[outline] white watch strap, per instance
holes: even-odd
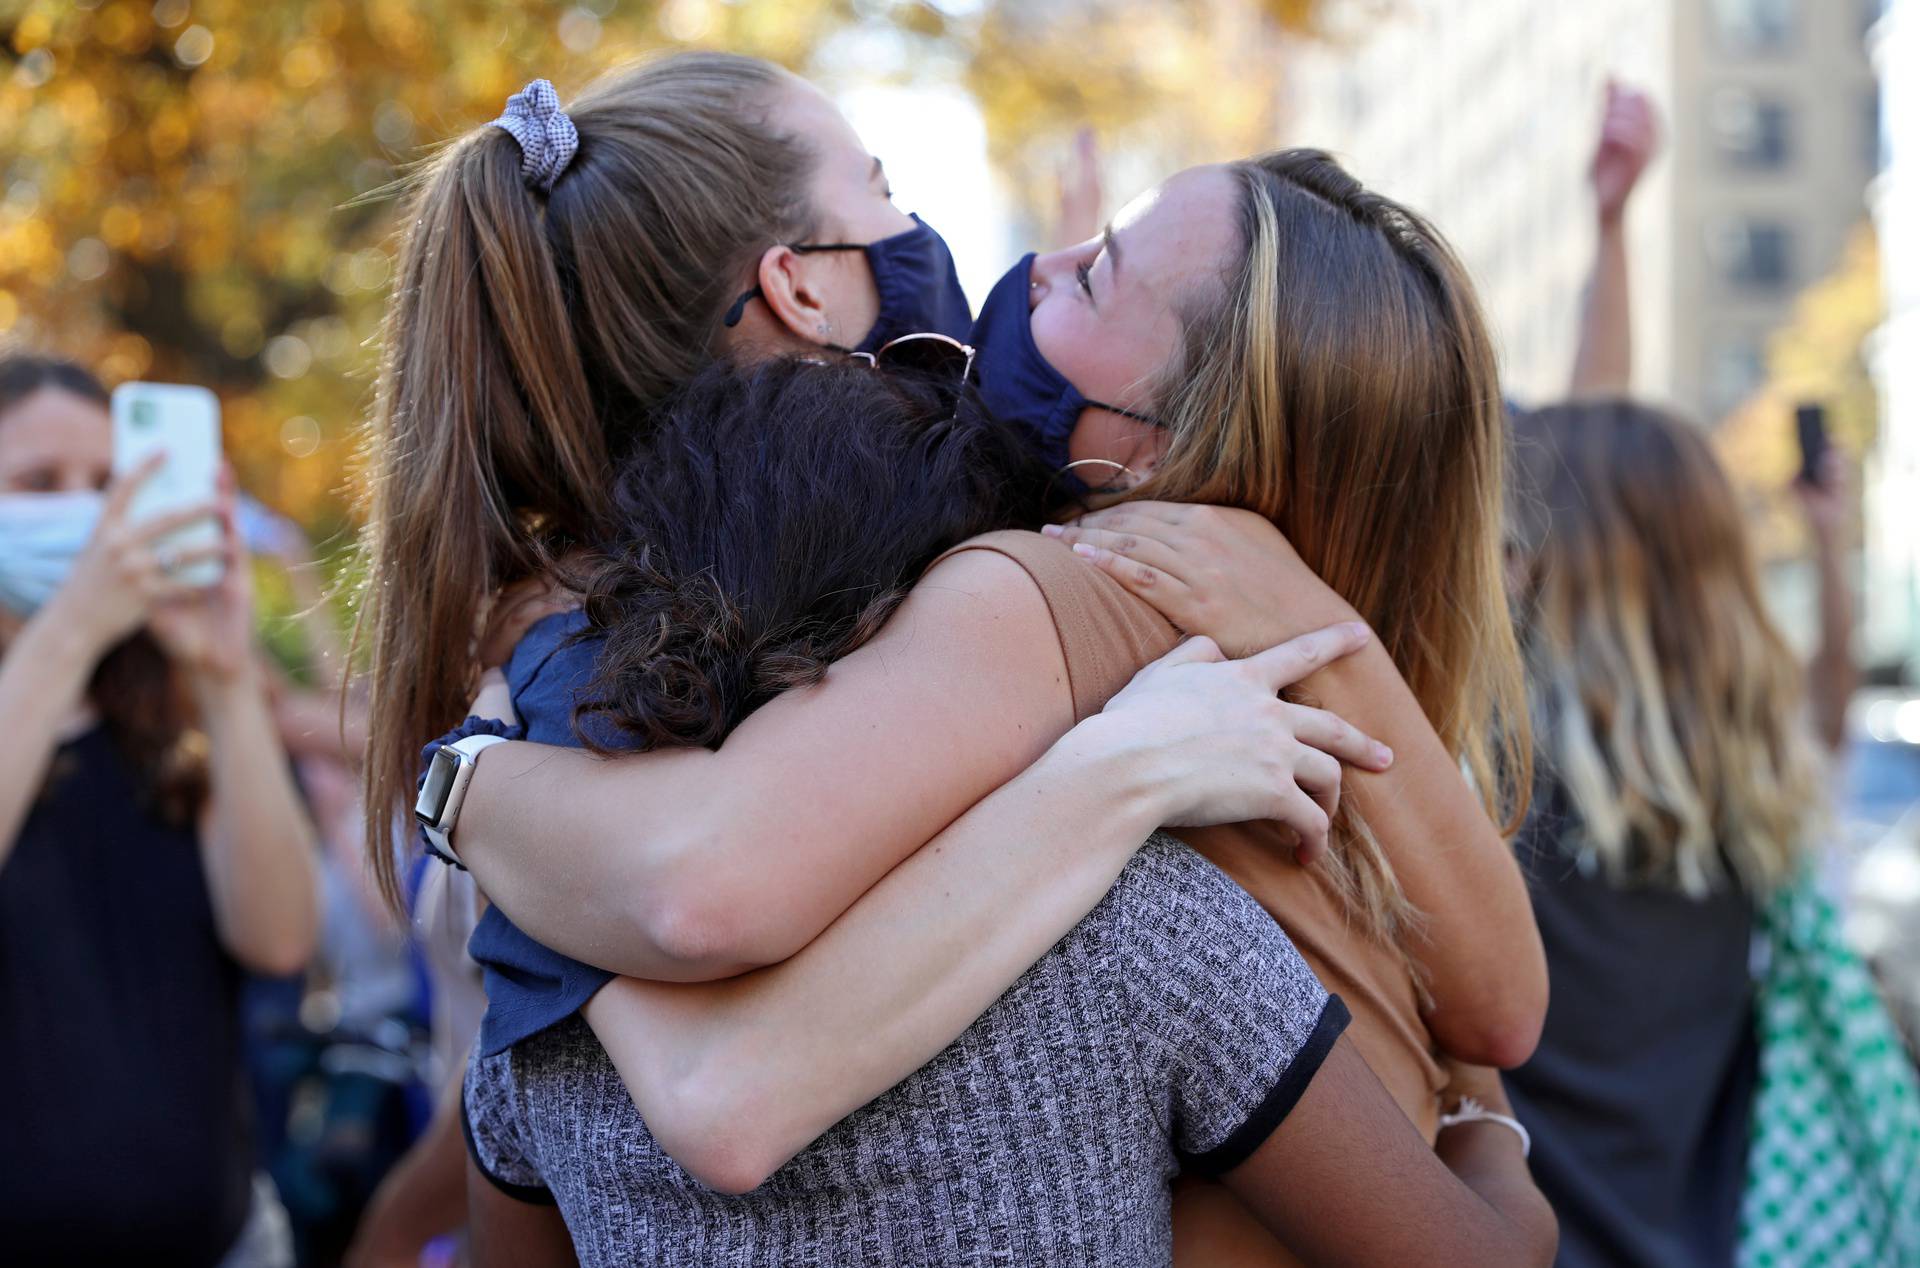
[[[1465,1097],[1452,1113],[1441,1115],[1438,1126],[1443,1129],[1474,1122],[1492,1122],[1501,1124],[1516,1133],[1520,1139],[1524,1158],[1530,1157],[1531,1139],[1527,1128],[1515,1118],[1489,1110],[1473,1097]]]
[[[464,737],[448,746],[471,761],[483,750],[494,745],[510,742],[507,737],[487,734],[479,734]]]
[[[435,847],[457,866],[463,867],[451,839],[472,777],[478,755],[487,748],[507,741],[506,737],[482,734],[464,737],[444,747],[458,756],[459,768],[437,822],[425,827],[425,832]]]

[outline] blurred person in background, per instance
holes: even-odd
[[[365,864],[360,779],[367,725],[365,685],[348,677],[345,643],[314,544],[299,525],[242,493],[237,504],[239,531],[257,560],[272,564],[264,578],[278,602],[264,617],[259,658],[279,732],[320,840],[317,858],[322,919],[317,949],[301,978],[251,981],[244,995],[249,1066],[259,1110],[258,1139],[263,1158],[288,1210],[302,1264],[339,1263],[374,1196],[430,1120],[441,1084],[426,1035],[438,985],[371,883]]]
[[[1795,483],[1815,549],[1820,597],[1820,641],[1803,673],[1768,616],[1737,498],[1700,428],[1628,399],[1632,365],[1626,207],[1659,146],[1659,125],[1646,95],[1611,82],[1589,174],[1596,213],[1596,256],[1582,311],[1569,403],[1516,414],[1516,472],[1509,564],[1529,668],[1538,754],[1533,815],[1517,844],[1548,956],[1553,998],[1538,1053],[1507,1079],[1517,1113],[1535,1134],[1534,1174],[1561,1219],[1560,1264],[1674,1268],[1733,1263],[1752,1186],[1761,1054],[1757,1007],[1763,903],[1797,883],[1823,814],[1823,750],[1838,751],[1854,679],[1851,596],[1841,555],[1848,502],[1843,456],[1830,449],[1816,479]],[[1847,1111],[1806,1088],[1800,1130],[1826,1132],[1814,1119]]]
[[[112,434],[105,390],[82,368],[62,362],[14,354],[0,361],[0,777],[0,1086],[7,1088],[6,1157],[0,1164],[0,1254],[17,1263],[287,1263],[274,1238],[271,1186],[256,1186],[236,998],[243,972],[290,975],[306,964],[317,930],[311,825],[302,811],[254,657],[250,581],[229,492],[215,505],[130,523],[127,507],[147,468],[111,482]],[[222,581],[194,589],[170,579],[166,531],[215,515],[224,526]]]
[[[1605,86],[1601,124],[1587,171],[1595,215],[1595,257],[1582,300],[1570,396],[1623,395],[1631,388],[1631,332],[1630,265],[1625,217],[1634,191],[1661,148],[1661,127],[1651,99],[1645,92],[1611,79]]]
[[[1583,302],[1568,404],[1516,414],[1516,481],[1509,563],[1529,665],[1539,756],[1533,814],[1517,845],[1546,947],[1554,993],[1538,1053],[1507,1080],[1518,1112],[1535,1134],[1534,1174],[1562,1219],[1562,1265],[1726,1265],[1734,1259],[1759,1069],[1752,953],[1758,899],[1792,879],[1816,816],[1822,778],[1815,736],[1835,748],[1851,684],[1850,611],[1838,550],[1845,495],[1836,451],[1820,483],[1800,489],[1821,562],[1822,638],[1806,681],[1766,613],[1737,500],[1704,435],[1690,424],[1628,401],[1632,364],[1627,211],[1635,188],[1660,149],[1660,125],[1647,95],[1610,81],[1588,174],[1595,207],[1596,255]]]
[[[1562,1265],[1724,1265],[1732,1261],[1748,1167],[1759,1059],[1752,952],[1759,902],[1794,879],[1820,818],[1825,781],[1817,732],[1833,707],[1819,700],[1766,612],[1739,504],[1700,429],[1626,399],[1596,399],[1527,412],[1517,419],[1514,571],[1540,744],[1535,812],[1516,846],[1529,878],[1555,990],[1538,1053],[1508,1078],[1513,1102],[1535,1135],[1534,1173],[1562,1219]],[[1844,644],[1844,623],[1826,631]]]
[[[436,1245],[465,1261],[460,1239],[468,1220],[466,1156],[460,1100],[467,1059],[487,1004],[480,967],[467,948],[484,903],[470,873],[423,857],[413,866],[409,898],[413,935],[423,960],[428,996],[432,1058],[428,1084],[434,1093],[432,1117],[416,1141],[382,1181],[368,1204],[345,1260],[346,1268],[414,1268]]]
[[[1561,1218],[1561,1264],[1730,1264],[1734,1256],[1757,1076],[1751,965],[1756,895],[1789,879],[1821,797],[1813,730],[1837,744],[1829,721],[1846,713],[1847,673],[1817,672],[1812,700],[1764,608],[1738,504],[1703,435],[1685,422],[1624,400],[1633,372],[1626,208],[1659,147],[1659,120],[1644,92],[1609,82],[1588,178],[1594,194],[1596,257],[1581,308],[1569,403],[1517,416],[1516,538],[1509,551],[1534,697],[1540,790],[1518,847],[1546,946],[1554,999],[1535,1060],[1509,1075],[1509,1090],[1534,1136],[1534,1174]],[[1823,487],[1803,490],[1823,566],[1822,635],[1813,665],[1846,664],[1851,621],[1839,570],[1839,472]]]

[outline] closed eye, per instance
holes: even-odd
[[[1075,266],[1075,276],[1080,287],[1090,300],[1092,297],[1090,282],[1090,273],[1091,263],[1084,261]]]

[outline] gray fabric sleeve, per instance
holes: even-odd
[[[1139,1059],[1146,1076],[1167,1097],[1170,1136],[1186,1170],[1207,1174],[1231,1170],[1261,1145],[1298,1101],[1346,1024],[1348,1013],[1338,997],[1330,996],[1272,917],[1216,867],[1186,846],[1162,834],[1149,842],[1123,877],[1120,973]]]
[[[501,1191],[519,1201],[543,1204],[555,1202],[538,1168],[519,1111],[515,1092],[511,1050],[489,1057],[480,1055],[477,1044],[468,1066],[462,1094],[462,1126],[470,1156],[481,1173]]]

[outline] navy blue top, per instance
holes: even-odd
[[[497,906],[488,906],[469,941],[469,951],[483,969],[488,1005],[478,1040],[482,1054],[492,1056],[575,1013],[613,974],[553,951],[516,927]],[[516,647],[504,671],[527,740],[557,746],[582,747],[572,725],[575,699],[591,685],[603,638],[590,637],[576,641],[574,636],[589,628],[584,612],[576,611],[547,616],[531,628]],[[593,732],[607,747],[631,747],[631,742],[607,727]]]
[[[1514,1112],[1533,1132],[1532,1175],[1560,1219],[1559,1268],[1681,1268],[1734,1263],[1759,1059],[1750,967],[1754,909],[1745,895],[1731,887],[1699,900],[1667,889],[1619,885],[1580,866],[1569,835],[1567,797],[1551,786],[1518,842],[1554,988],[1539,1046],[1530,1062],[1504,1076]]]
[[[0,870],[0,1115],[0,1259],[16,1264],[213,1264],[236,1240],[248,1211],[253,1161],[237,999],[242,973],[219,941],[196,831],[163,823],[146,810],[141,780],[108,734],[98,727],[56,750],[47,780]]]

